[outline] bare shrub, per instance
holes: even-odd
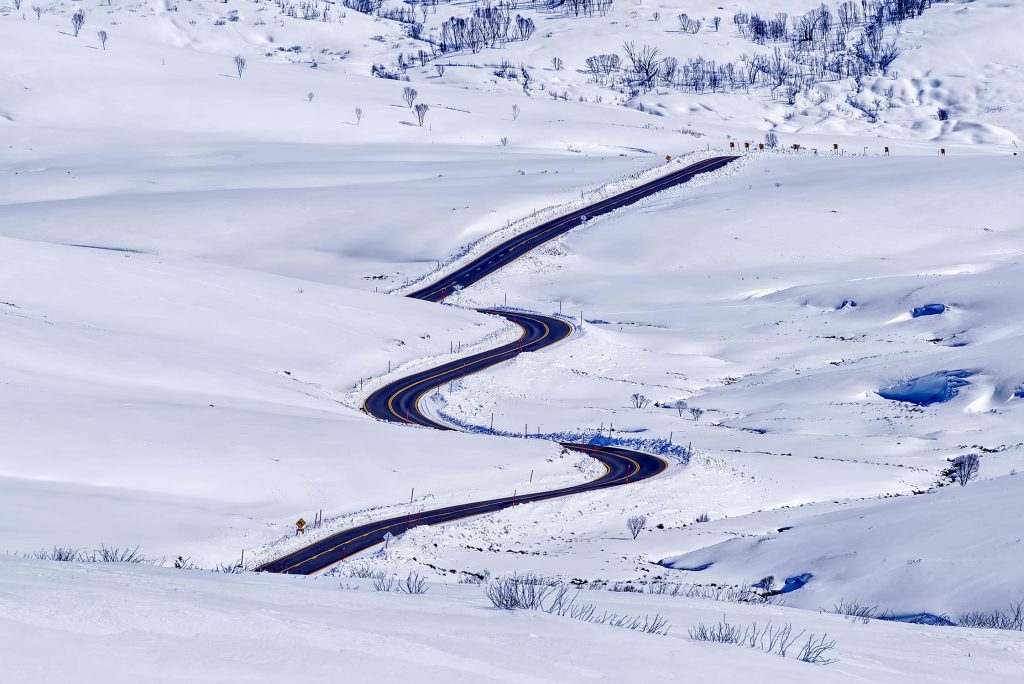
[[[50,550],[43,549],[33,554],[34,559],[64,562],[73,562],[80,561],[85,555],[85,551],[77,547],[65,546],[55,546]]]
[[[805,632],[795,634],[790,622],[780,626],[773,625],[770,621],[762,626],[755,622],[748,625],[732,624],[723,619],[719,623],[712,625],[699,624],[691,628],[688,633],[692,640],[728,644],[756,649],[782,657],[786,657],[791,647],[802,637]],[[834,646],[834,642],[815,642],[809,640],[810,648],[808,652],[812,657],[816,653],[815,649],[820,646],[827,646],[825,650],[818,653],[819,660],[809,660],[805,662],[835,662],[821,656]],[[809,648],[806,644],[804,650]]]
[[[85,14],[84,10],[80,8],[73,14],[71,18],[73,34],[77,38],[84,24],[85,20]]]
[[[953,480],[962,486],[966,486],[970,480],[976,479],[979,473],[980,465],[980,457],[976,454],[969,454],[956,457],[951,462],[950,473]]]
[[[695,519],[695,523],[706,523],[710,521],[710,518],[708,513],[705,512],[698,515]]]
[[[372,585],[375,591],[382,592],[390,592],[395,587],[396,579],[392,576],[386,576],[382,573],[378,574],[379,575],[374,576]]]
[[[421,103],[415,105],[414,109],[418,122],[419,126],[422,127],[424,123],[426,115],[429,109],[428,105]]]
[[[541,609],[543,600],[555,590],[556,584],[530,573],[523,574],[515,573],[491,579],[484,586],[484,593],[494,606],[504,610],[527,609],[537,610]]]
[[[647,520],[646,516],[642,515],[638,515],[636,516],[632,516],[627,519],[627,527],[635,540],[646,524]]]
[[[869,606],[861,603],[855,600],[849,601],[842,599],[838,604],[834,604],[833,608],[831,612],[837,614],[864,620],[877,619],[886,619],[891,616],[890,612],[880,609],[877,605],[873,606]]]
[[[358,107],[353,110],[355,115],[357,126],[363,117],[363,110]]]
[[[97,32],[97,36],[101,44],[103,50],[105,51],[105,47],[108,40],[108,36],[107,31],[101,30]]]
[[[413,594],[419,595],[427,593],[426,579],[414,571],[408,574],[407,579],[397,582],[397,589],[400,593]]]
[[[139,551],[139,547],[132,548],[126,547],[122,548],[101,546],[101,548],[92,552],[86,559],[91,562],[120,563],[143,563],[148,561]]]
[[[689,411],[694,421],[697,422],[705,411],[703,409],[695,407],[690,407]]]
[[[650,404],[650,400],[644,395],[640,393],[633,393],[630,398],[633,406],[641,409],[646,408]]]
[[[416,99],[418,96],[418,91],[413,88],[407,86],[403,88],[402,94],[402,98],[410,109],[412,109]]]
[[[246,58],[240,55],[236,55],[233,60],[237,74],[239,79],[241,79],[243,74],[247,67],[247,62]]]
[[[798,660],[809,663],[826,665],[836,662],[836,658],[830,657],[829,653],[834,649],[836,641],[828,639],[827,633],[816,639],[814,634],[811,634],[797,656]]]
[[[1011,604],[1005,612],[1000,610],[986,611],[975,611],[963,614],[956,621],[957,626],[966,627],[1020,631],[1024,631],[1024,600],[1015,604]]]
[[[783,603],[781,597],[774,595],[766,595],[753,585],[736,586],[711,584],[707,585],[697,584],[686,584],[660,581],[656,581],[647,585],[647,593],[675,597],[692,598],[744,604],[770,604],[775,605]]]

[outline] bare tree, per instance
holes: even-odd
[[[691,18],[685,13],[680,13],[677,17],[678,23],[679,21],[681,31],[694,34],[698,33],[703,22]]]
[[[85,14],[84,10],[80,8],[72,15],[71,19],[74,37],[77,37],[85,22]]]
[[[773,149],[778,147],[778,139],[777,134],[773,131],[768,131],[765,135],[765,146],[768,148]]]
[[[21,4],[22,4],[22,0],[13,0],[13,2],[15,10],[20,10]]]
[[[421,103],[415,105],[414,109],[418,122],[419,126],[422,127],[424,123],[426,115],[429,109],[428,105]]]
[[[36,15],[38,21],[41,17],[42,12],[43,14],[43,10],[41,7],[37,6],[33,6],[32,9],[33,11]]]
[[[695,407],[690,407],[689,411],[695,422],[699,421],[700,418],[704,411],[703,409]]]
[[[672,407],[676,409],[678,413],[679,417],[682,417],[683,411],[688,408],[687,402],[680,399],[673,402]]]
[[[435,63],[434,67],[438,77],[443,77],[445,70],[445,64]]]
[[[551,60],[551,65],[553,70],[558,71],[562,70],[564,68],[564,64],[563,60],[559,57],[553,57]]]
[[[513,120],[517,120],[519,113],[520,115],[520,108],[517,104],[513,104],[511,109],[513,118]]]
[[[236,55],[234,58],[234,63],[239,79],[241,79],[244,72],[247,66],[247,62],[246,58],[240,55]]]
[[[638,393],[635,393],[630,396],[633,406],[636,408],[646,408],[651,401],[642,394]]]
[[[100,30],[97,34],[99,40],[100,40],[102,48],[105,52],[105,46],[108,39],[108,35],[106,31]]]
[[[508,144],[508,137],[501,137],[499,141],[502,147],[503,146],[507,146]]]
[[[722,20],[720,16],[714,16],[712,19],[712,24],[716,33],[719,31],[720,24]]]
[[[956,457],[951,462],[950,474],[952,478],[962,486],[966,486],[970,480],[976,479],[979,473],[980,465],[980,457],[976,454],[969,454]]]
[[[660,49],[645,44],[642,48],[637,48],[632,41],[624,42],[623,47],[637,81],[641,86],[647,89],[653,88],[659,75],[661,64]]]
[[[311,92],[307,93],[306,98],[307,102],[312,102],[315,96],[315,92]]]
[[[632,516],[627,519],[627,527],[635,540],[646,524],[647,520],[646,516],[642,515],[638,515],[636,516]]]
[[[409,108],[413,108],[414,103],[418,95],[418,91],[408,86],[403,88],[402,95],[403,100],[404,100]]]

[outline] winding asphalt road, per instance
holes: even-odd
[[[336,533],[259,567],[259,571],[306,575],[316,573],[348,557],[381,543],[386,532],[397,536],[414,527],[425,524],[433,525],[497,511],[519,504],[540,501],[627,484],[652,477],[664,471],[668,464],[663,459],[646,453],[613,447],[562,442],[563,447],[584,453],[600,461],[607,471],[600,477],[587,483],[554,490],[456,505],[369,523]],[[574,326],[562,318],[496,309],[480,309],[482,313],[502,316],[519,327],[523,333],[516,341],[399,379],[372,393],[364,402],[364,410],[378,419],[444,430],[453,429],[430,418],[419,409],[419,400],[436,387],[507,361],[522,353],[532,352],[554,344],[571,335]],[[538,246],[580,225],[586,220],[636,202],[664,189],[686,182],[696,175],[721,168],[737,157],[713,157],[689,166],[632,190],[608,198],[588,207],[554,219],[504,242],[450,274],[407,296],[434,302],[441,301],[457,287],[467,287]]]

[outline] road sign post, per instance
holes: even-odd
[[[384,544],[384,550],[386,551],[390,542],[394,535],[388,530],[383,536]]]
[[[300,534],[304,534],[306,522],[303,518],[299,518],[295,523],[296,529],[296,537]]]

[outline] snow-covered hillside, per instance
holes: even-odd
[[[810,0],[479,3],[171,0],[55,2],[0,0],[0,520],[1,662],[20,682],[51,679],[64,662],[43,657],[43,644],[108,680],[266,679],[352,667],[354,680],[561,681],[671,677],[684,670],[712,680],[811,681],[1013,681],[1022,660],[1019,634],[849,620],[816,613],[853,600],[902,616],[1001,610],[1024,599],[1018,507],[1024,451],[1023,202],[1024,68],[1016,35],[1024,4],[1009,1],[903,2],[906,18],[873,4]],[[527,505],[438,527],[420,527],[311,581],[24,559],[44,548],[138,547],[154,564],[258,562],[356,522],[593,479],[600,467],[543,439],[515,439],[524,430],[555,436],[693,444],[695,458],[646,483]],[[470,578],[517,571],[593,586],[679,582],[743,586],[762,577],[803,578],[781,607],[590,591],[602,610],[670,616],[669,638],[542,615],[494,611]],[[443,388],[425,401],[432,414],[482,434],[444,433],[374,422],[359,410],[368,390],[404,373],[512,339],[513,327],[468,309],[501,304],[584,319],[566,342]],[[537,221],[713,153],[748,150],[749,156],[723,170],[587,224],[451,298],[448,307],[405,299],[400,293]],[[718,644],[689,643],[689,626],[727,619],[785,622],[837,638],[839,662],[826,668]],[[421,572],[432,581],[428,596],[379,595],[352,574]],[[960,488],[948,476],[951,458],[979,454],[979,478]],[[296,540],[292,522],[323,510],[327,524]],[[131,666],[106,676],[99,654],[116,652]],[[648,518],[636,539],[625,528],[630,515]]]

